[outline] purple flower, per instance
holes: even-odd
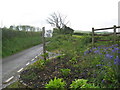
[[[95,48],[97,47],[93,48],[91,49],[97,49]]]
[[[101,47],[98,47],[99,50]]]
[[[84,55],[88,54],[92,52],[91,48],[90,50],[85,51],[84,54]]]
[[[94,53],[99,53],[99,50],[95,50],[97,51],[94,51]]]
[[[114,44],[116,45],[112,45],[114,46],[118,46],[118,44]]]
[[[120,65],[120,59],[117,55],[115,60],[114,58],[114,64],[116,64]]]
[[[119,49],[120,48],[115,48],[111,51],[113,52],[117,52]]]
[[[113,56],[109,54],[106,54],[105,57],[111,59],[113,58]]]
[[[106,81],[103,79],[102,82],[103,83]]]
[[[120,51],[117,52],[120,53]]]
[[[97,64],[96,66],[103,66],[101,64]]]
[[[119,48],[114,48],[114,50],[119,50]]]

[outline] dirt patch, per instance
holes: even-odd
[[[70,59],[66,57],[65,57],[61,59],[59,58],[53,59],[47,64],[43,70],[42,70],[35,68],[27,69],[22,72],[21,73],[20,80],[21,80],[25,83],[32,88],[44,88],[45,84],[49,82],[51,80],[49,79],[54,79],[54,77],[61,78],[65,79],[64,80],[67,84],[66,88],[70,87],[69,86],[72,82],[74,80],[80,78],[78,79],[83,78],[85,79],[90,76],[88,75],[87,70],[85,70],[81,72],[80,66],[79,68],[77,67],[72,66],[74,65],[69,64],[69,61]],[[61,74],[60,69],[69,69],[71,70],[69,75],[67,77]]]

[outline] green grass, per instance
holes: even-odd
[[[53,51],[57,50],[63,53],[64,53],[64,52],[70,56],[71,54],[71,57],[74,56],[75,53],[72,52],[75,51],[82,52],[84,49],[85,48],[89,45],[87,44],[92,44],[90,43],[91,41],[91,37],[87,36],[79,36],[75,37],[77,36],[63,35],[59,35],[54,37],[50,40],[52,41],[47,45],[47,50],[49,51]]]
[[[10,88],[14,89],[15,88],[26,88],[26,86],[25,86],[18,81],[15,82],[6,87],[6,89]]]
[[[41,32],[30,32],[18,31],[10,30],[4,29],[6,30],[2,30],[2,55],[3,59],[4,57],[12,55],[23,50],[39,44],[42,43]]]
[[[74,37],[78,38],[82,38],[84,36],[75,35],[71,35]]]

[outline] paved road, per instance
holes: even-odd
[[[43,50],[42,45],[38,45],[36,46],[35,46],[26,50],[25,50],[21,52],[8,57],[3,59],[2,62],[2,81],[3,83],[8,79],[13,76],[15,76],[18,72],[16,71],[19,71],[22,67],[26,67],[24,66],[29,62],[36,56],[40,55],[42,52],[42,48]]]

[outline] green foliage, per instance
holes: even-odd
[[[74,57],[70,60],[69,61],[70,63],[75,64],[78,62],[76,58]]]
[[[48,53],[44,53],[46,54],[42,54],[41,56],[46,57],[48,57]]]
[[[45,67],[46,61],[45,61],[41,59],[37,61],[30,66],[32,68],[43,69]],[[48,60],[47,59],[47,61],[48,61]]]
[[[71,58],[79,54],[81,53],[79,52],[81,52],[86,48],[89,43],[91,43],[91,37],[87,36],[83,36],[80,38],[81,37],[76,37],[68,35],[56,35],[58,36],[53,36],[53,37],[50,42],[47,46],[47,50],[50,51],[58,50],[62,53],[67,55],[65,56],[71,57]]]
[[[70,88],[78,89],[82,87],[82,86],[86,84],[87,80],[83,79],[77,79],[74,81],[72,81],[72,85],[71,83]]]
[[[16,88],[26,88],[26,86],[25,86],[18,81],[15,82],[11,84],[6,87],[8,89],[13,88],[11,89]]]
[[[60,89],[65,87],[66,84],[65,81],[62,80],[64,79],[58,78],[55,77],[54,80],[50,80],[48,84],[45,85],[45,88],[50,89],[52,89],[50,90],[57,88],[55,89]]]
[[[81,35],[83,36],[72,35],[74,36],[66,35],[56,35],[58,36],[53,36],[50,43],[47,47],[48,50],[52,51],[57,50],[61,52],[61,53],[66,55],[64,56],[68,58],[65,60],[70,60],[66,63],[69,64],[71,63],[73,67],[80,69],[80,70],[76,71],[81,73],[81,74],[85,72],[85,70],[88,70],[87,75],[89,75],[88,80],[91,82],[95,83],[95,85],[99,85],[99,87],[118,87],[119,85],[120,80],[118,80],[118,77],[120,77],[119,71],[119,67],[115,65],[114,64],[116,60],[116,58],[120,52],[118,51],[118,53],[114,51],[118,49],[118,47],[114,47],[113,44],[113,42],[95,42],[95,48],[92,48],[91,40],[92,40],[91,36],[87,35],[89,36]],[[102,36],[100,37],[96,37],[96,40],[103,39],[113,40],[113,36],[104,37]],[[91,87],[89,88],[95,87],[94,85],[90,84],[85,84],[87,85],[83,87]],[[108,56],[110,56],[108,60],[108,58],[105,58],[107,54],[111,54]],[[118,45],[120,45],[120,42],[118,41],[115,43]],[[62,59],[60,56],[59,59]],[[111,60],[110,57],[113,57]],[[118,36],[117,39],[119,39]],[[106,47],[107,46],[109,47]]]
[[[96,86],[93,85],[95,84],[90,84],[86,82],[89,80],[81,79],[77,79],[74,81],[72,81],[72,85],[71,83],[70,88],[77,89],[75,90],[82,88],[99,88]]]
[[[96,86],[93,84],[86,84],[81,87],[82,88],[101,88],[97,86]]]
[[[10,30],[5,28],[3,29],[2,30],[2,57],[5,57],[11,55],[27,48],[40,44],[42,42],[42,38],[40,37],[41,33],[42,32],[28,32],[20,31]]]
[[[68,34],[72,35],[74,31],[72,28],[68,27],[65,25],[61,31],[62,34]]]
[[[22,75],[22,79],[29,80],[36,80],[37,78],[37,74],[33,72],[29,72],[31,73],[27,73],[27,75]]]
[[[62,75],[66,77],[69,75],[71,70],[69,69],[60,69]]]

